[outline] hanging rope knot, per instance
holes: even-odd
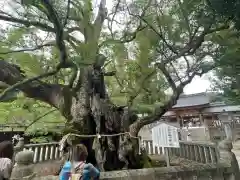
[[[97,134],[97,138],[100,139],[101,137],[101,135],[99,134]]]

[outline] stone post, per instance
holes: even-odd
[[[202,112],[200,112],[199,115],[200,126],[204,124],[204,120]]]
[[[24,138],[19,138],[19,140],[15,147],[14,147],[16,151],[20,152],[21,151],[23,150],[24,144]]]
[[[234,140],[233,139],[233,135],[232,130],[230,123],[224,123],[224,128],[226,136],[226,139],[230,141]]]
[[[19,140],[15,147],[14,146],[14,151],[13,162],[14,164],[15,157],[18,152],[23,151],[24,145],[24,138],[19,138]]]
[[[12,171],[11,177],[10,180],[32,180],[35,176],[34,172],[33,171],[33,161],[34,153],[33,151],[25,150],[26,151],[21,151],[16,154],[15,159],[16,164],[15,165]]]
[[[232,142],[227,139],[219,143],[220,157],[220,161],[229,165],[229,171],[225,172],[224,174],[225,180],[239,180],[240,178],[240,172],[238,163],[235,155],[232,151],[233,147]]]

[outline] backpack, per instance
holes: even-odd
[[[84,162],[80,162],[77,167],[73,168],[72,172],[71,173],[71,178],[70,176],[69,180],[82,180],[83,178],[83,172],[85,163]]]

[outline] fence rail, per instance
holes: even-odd
[[[183,164],[177,166],[165,167],[151,169],[130,170],[129,172],[123,171],[118,171],[117,173],[109,172],[105,172],[101,173],[100,179],[105,180],[116,179],[120,179],[124,180],[133,179],[143,180],[147,179],[151,180],[164,179],[175,179],[188,180],[192,179],[213,180],[236,180],[240,179],[240,175],[239,168],[238,164],[236,164],[237,160],[235,156],[231,151],[230,145],[232,145],[227,141],[223,141],[221,147],[221,154],[216,147],[216,144],[204,142],[205,143],[197,142],[180,142],[180,148],[166,148],[164,152],[163,149],[164,148],[154,147],[152,141],[143,141],[144,144],[149,154],[164,154],[166,150],[171,155],[177,156],[191,160],[187,164]],[[50,160],[57,159],[61,156],[58,147],[58,143],[54,142],[53,143],[35,144],[31,144],[16,146],[16,150],[22,150],[26,149],[34,151],[34,163]],[[15,179],[24,179],[20,176],[27,175],[24,173],[18,173],[24,170],[24,165],[29,171],[29,167],[34,167],[25,164],[21,165],[16,161],[12,174]],[[36,176],[35,180],[45,179],[49,179],[45,177],[41,178]],[[60,177],[50,178],[56,180]],[[18,159],[20,163],[22,159]],[[194,161],[200,162],[196,164]],[[221,163],[220,160],[220,154],[221,156]],[[114,177],[115,174],[118,177]]]
[[[219,162],[219,152],[215,143],[209,143],[203,142],[205,143],[197,142],[186,142],[180,141],[180,147],[178,148],[165,148],[154,146],[152,141],[143,141],[146,150],[149,155],[155,155],[153,154],[159,155],[163,154],[167,151],[170,156],[175,156],[179,157],[193,161],[206,164],[210,163],[214,164]],[[58,144],[57,142],[50,142],[52,143],[31,144],[27,144],[23,145],[22,143],[22,148],[18,148],[18,152],[20,150],[30,150],[34,152],[34,163],[38,163],[40,162],[52,160],[56,160],[60,159],[61,155]]]
[[[59,150],[58,143],[56,142],[50,142],[52,143],[47,143],[33,144],[29,144],[23,145],[23,150],[29,150],[34,152],[34,158],[33,162],[36,163],[38,163],[51,160],[56,160],[60,159],[61,155],[61,152]]]
[[[214,163],[214,164],[219,162],[219,152],[215,143],[211,143],[203,142],[205,143],[199,142],[186,142],[180,141],[179,145],[181,146],[178,148],[165,148],[154,146],[152,141],[143,141],[143,143],[147,152],[151,155],[156,154],[164,154],[167,150],[170,156],[175,156],[179,157],[193,161],[201,163]]]

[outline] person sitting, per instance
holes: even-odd
[[[0,143],[0,180],[6,180],[10,179],[11,174],[13,166],[12,160],[14,152],[14,148],[12,143],[9,141],[4,141]]]
[[[66,162],[63,167],[60,173],[60,180],[70,180],[68,179],[75,180],[88,180],[92,179],[97,180],[99,179],[100,173],[98,169],[94,167],[91,163],[86,163],[86,161],[88,154],[86,146],[85,146],[82,144],[78,144],[73,149],[71,160],[71,162],[69,161]]]

